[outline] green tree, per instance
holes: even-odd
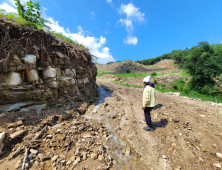
[[[192,88],[201,92],[201,91],[205,86],[212,87],[215,85],[215,77],[219,76],[221,74],[222,70],[220,65],[217,61],[213,55],[213,50],[212,50],[207,42],[200,42],[197,47],[192,47],[190,53],[191,51],[191,53],[186,64],[186,67],[189,71],[192,78],[191,80]]]
[[[37,27],[41,27],[46,26],[46,24],[48,21],[41,17],[40,5],[39,5],[38,1],[32,2],[31,0],[23,4],[21,4],[20,0],[14,0],[16,3],[18,13],[20,17],[21,17],[30,23],[31,26],[37,28]]]

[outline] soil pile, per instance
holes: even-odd
[[[130,60],[128,60],[120,62],[115,62],[107,65],[97,64],[96,65],[99,71],[109,72],[120,73],[125,73],[128,71],[136,73],[146,72],[149,73],[154,71],[156,72],[165,73],[178,72],[182,70],[179,70],[177,65],[176,64],[175,65],[173,60],[167,60],[167,59],[159,62],[154,65],[150,65],[148,66],[137,63]]]
[[[128,60],[121,62],[117,62],[110,64],[106,65],[96,64],[98,70],[108,72],[122,73],[126,73],[127,71],[132,72],[138,73],[145,72],[160,71],[165,70],[165,68],[161,68],[158,66],[146,66],[130,60]]]

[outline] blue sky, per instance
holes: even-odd
[[[61,0],[39,0],[39,2],[45,18],[51,21],[51,28],[56,31],[60,32],[89,47],[92,53],[100,58],[98,62],[104,64],[110,61],[116,61],[129,59],[134,61],[156,57],[174,50],[183,49],[194,46],[201,41],[207,41],[211,44],[222,43],[222,24],[221,20],[222,16],[222,0],[216,0],[211,1],[207,0],[133,0]],[[0,0],[0,8],[4,8],[8,11],[14,11],[15,6],[13,0]],[[28,0],[20,0],[24,2]]]

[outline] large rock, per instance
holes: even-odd
[[[74,77],[74,75],[72,71],[70,69],[66,69],[65,72],[66,76]]]
[[[43,79],[54,78],[56,77],[56,70],[53,68],[47,68],[49,69],[45,70],[42,71]]]
[[[36,65],[36,56],[34,55],[28,54],[27,53],[23,59],[24,63],[30,65]]]
[[[57,52],[59,51],[55,52],[58,57],[63,58],[66,56],[61,52]]]
[[[14,139],[23,135],[26,131],[24,130],[20,130],[12,134],[10,134],[10,138]]]
[[[14,54],[12,58],[10,59],[9,66],[17,66],[21,64],[21,60],[18,56]]]
[[[3,133],[0,133],[0,155],[2,155],[2,150],[4,146],[3,139],[4,141],[5,136],[5,132],[1,132]]]
[[[52,88],[56,88],[56,90],[59,86],[59,82],[57,81],[53,81],[49,83],[48,86],[48,87]]]
[[[39,80],[39,78],[37,70],[33,69],[27,69],[26,71],[25,69],[26,75],[26,80],[29,82],[38,82]]]
[[[10,72],[7,77],[7,82],[8,86],[15,86],[19,85],[23,83],[23,79],[21,74],[17,72]]]

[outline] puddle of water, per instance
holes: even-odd
[[[29,111],[33,109],[36,109],[38,113],[42,111],[41,110],[45,108],[46,106],[47,105],[43,102],[40,102],[30,101],[28,102],[24,102],[12,104],[2,105],[0,105],[0,110],[9,112],[16,111]]]

